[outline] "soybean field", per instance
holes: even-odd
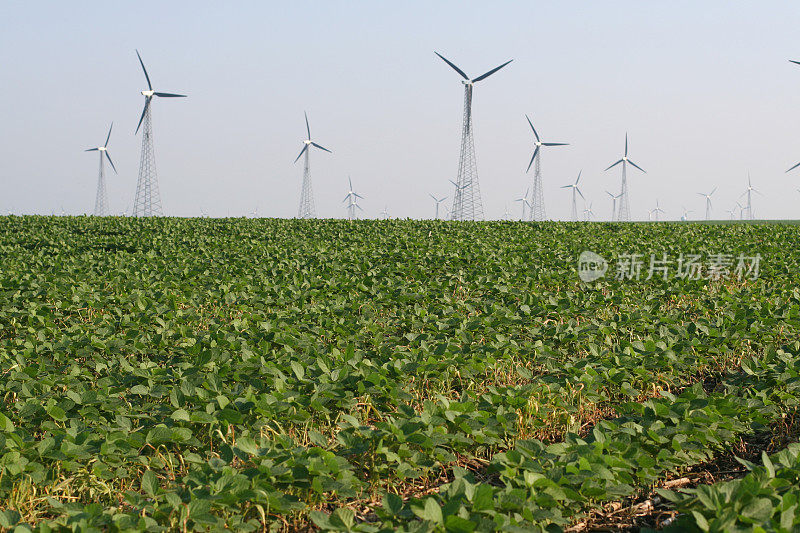
[[[13,216],[0,219],[0,529],[11,531],[545,531],[647,530],[698,531],[796,531],[800,526],[800,256],[800,226],[789,224],[657,224],[209,219]],[[581,281],[578,257],[588,250],[608,261],[603,277]]]

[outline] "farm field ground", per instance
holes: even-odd
[[[646,224],[395,221],[2,217],[0,231],[0,529],[22,531],[195,530],[280,531],[584,531],[627,528],[684,531],[792,531],[800,528],[800,421],[800,226],[793,224]],[[606,276],[586,284],[578,278],[578,256],[587,249],[609,260]]]

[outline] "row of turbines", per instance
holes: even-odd
[[[437,52],[433,52],[461,76],[464,87],[464,104],[462,121],[460,154],[456,179],[450,181],[454,187],[452,202],[447,217],[452,220],[482,220],[484,216],[479,184],[473,134],[472,109],[474,86],[510,64],[510,60],[474,78],[470,78],[461,68]],[[152,103],[155,98],[183,98],[187,95],[155,91],[143,61],[137,49],[136,54],[149,88],[140,92],[145,98],[144,107],[136,129],[136,134],[142,129],[142,143],[136,191],[132,212],[133,216],[164,216],[159,190],[152,131]],[[546,216],[541,168],[542,149],[568,145],[568,143],[543,141],[530,118],[524,115],[533,133],[533,152],[525,173],[534,168],[532,183],[523,196],[515,200],[522,203],[522,220],[539,221],[546,220]],[[316,218],[316,208],[311,177],[310,154],[312,147],[331,154],[333,152],[312,139],[308,117],[305,113],[306,137],[301,151],[294,161],[304,158],[303,175],[297,218]],[[628,136],[626,132],[623,156],[604,170],[607,171],[619,165],[621,169],[621,185],[617,194],[606,191],[612,201],[611,221],[630,221],[630,213],[627,176],[628,165],[644,173],[644,169],[628,157]],[[103,145],[85,150],[99,152],[99,169],[94,214],[100,216],[108,215],[108,202],[105,180],[105,160],[116,171],[108,147],[113,127],[112,122]],[[352,181],[348,176],[349,190],[344,199],[349,220],[356,218],[357,211],[363,211],[357,200],[364,198],[353,189]],[[571,220],[578,221],[577,195],[585,200],[579,186],[582,170],[574,182],[561,186],[572,192]],[[748,175],[748,187],[743,195],[747,196],[746,207],[737,202],[740,219],[746,211],[748,219],[753,219],[752,192],[762,194],[754,188]],[[706,199],[706,219],[710,219],[712,206],[711,198],[717,188],[707,194],[698,193]],[[664,212],[657,203],[649,212],[651,219],[659,220]],[[439,219],[439,207],[448,197],[438,198],[430,194],[435,203],[435,218]],[[584,220],[592,219],[594,213],[590,202],[583,210]],[[381,213],[382,218],[389,218],[387,206]],[[687,220],[689,211],[683,208],[682,220]],[[800,167],[799,162],[787,171]],[[510,218],[507,207],[504,218]],[[732,219],[736,210],[729,210]],[[798,61],[789,60],[799,65]]]
[[[730,219],[754,220],[754,211],[752,205],[753,192],[763,196],[764,195],[753,186],[749,174],[746,190],[738,198],[746,197],[746,203],[735,202],[735,207],[725,211],[730,215]],[[571,190],[571,221],[578,221],[577,197],[580,196],[584,201],[583,220],[592,220],[595,216],[592,206],[592,202],[588,203],[579,186],[581,171],[574,182],[560,187]],[[605,191],[612,203],[610,221],[619,221],[623,207],[617,208],[617,202],[627,194],[625,171],[623,169],[623,187],[622,192],[615,194],[607,190]],[[520,220],[534,220],[533,213],[533,206],[529,200],[530,187],[523,196],[514,200],[522,204],[522,212]],[[713,206],[711,198],[717,190],[717,186],[709,193],[696,193],[705,199],[705,220],[711,220]],[[656,206],[648,211],[649,220],[659,221],[665,212],[660,206],[657,199]],[[695,212],[682,206],[680,221],[689,221],[689,213]],[[507,208],[503,218],[510,218]],[[627,163],[634,165],[629,159]],[[615,165],[622,161],[624,165],[624,160],[620,160]]]

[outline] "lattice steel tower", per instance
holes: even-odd
[[[99,167],[95,205],[94,212],[94,216],[106,216],[108,213],[108,201],[106,191],[104,168],[104,154],[116,174],[116,170],[108,152],[108,144],[113,124],[113,122],[109,129],[106,141],[103,146],[88,149],[84,151],[99,151]]]
[[[435,53],[461,76],[465,87],[461,145],[458,172],[455,184],[455,190],[453,200],[453,206],[449,217],[453,220],[482,220],[484,216],[478,179],[473,133],[471,109],[474,83],[483,80],[511,62],[511,60],[495,68],[476,78],[471,79],[459,68],[436,51]]]
[[[164,216],[159,191],[154,152],[151,114],[153,97],[185,97],[185,95],[170,93],[158,92],[153,90],[147,71],[137,49],[136,53],[148,84],[148,90],[140,92],[145,98],[144,108],[136,129],[136,133],[144,123],[139,172],[136,193],[132,212],[133,216]]]
[[[316,213],[310,171],[309,155],[310,151],[309,147],[312,146],[330,153],[331,151],[311,140],[310,129],[307,114],[304,112],[308,138],[303,141],[304,146],[294,162],[296,162],[304,155],[304,170],[300,202],[298,213],[298,218],[316,218]]]
[[[298,218],[315,218],[316,214],[310,173],[309,160],[309,151],[306,149],[304,156],[304,168],[300,203],[298,211]]]
[[[526,118],[534,134],[535,138],[534,144],[535,148],[530,162],[526,170],[526,174],[530,170],[531,165],[535,163],[531,202],[531,208],[529,212],[529,219],[535,221],[543,221],[546,217],[543,192],[543,186],[540,161],[541,155],[541,147],[564,146],[569,143],[552,143],[542,142],[538,134],[529,117],[526,114]]]
[[[626,171],[626,165],[623,163],[622,170],[622,174],[620,196],[619,210],[617,218],[617,221],[627,222],[630,221],[630,211],[628,189]]]
[[[630,211],[626,171],[628,163],[644,173],[646,172],[627,157],[628,151],[628,139],[626,133],[625,142],[625,148],[623,157],[608,167],[606,171],[621,163],[622,165],[622,179],[621,183],[619,211],[617,218],[617,221],[625,222],[630,221]]]
[[[152,131],[151,110],[149,104],[145,110],[140,162],[136,193],[132,212],[133,216],[163,216],[163,210],[160,197],[154,151]]]

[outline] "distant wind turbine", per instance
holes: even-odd
[[[650,209],[650,214],[651,220],[653,215],[655,215],[655,221],[659,221],[659,215],[664,213],[664,210],[661,209],[659,205],[659,201],[657,199],[657,203],[655,208],[651,210]]]
[[[693,212],[693,210],[687,210],[683,205],[682,208],[682,212],[681,221],[688,221],[688,214]]]
[[[527,198],[531,188],[528,188],[523,196],[519,198],[515,199],[515,202],[521,202],[522,212],[520,220],[524,221],[526,218],[525,214],[526,212],[526,206],[530,207],[530,203]]]
[[[625,148],[623,157],[605,169],[607,171],[621,163],[622,165],[622,179],[621,183],[619,213],[617,217],[618,221],[626,222],[630,220],[630,210],[628,194],[627,177],[626,173],[627,169],[627,164],[631,165],[644,173],[646,172],[635,163],[628,158],[628,137],[626,132],[625,141]]]
[[[611,219],[612,223],[615,219],[616,211],[616,201],[620,198],[622,194],[621,193],[616,195],[615,195],[610,192],[606,190],[605,192],[611,197],[612,201],[612,208]]]
[[[113,122],[109,129],[105,143],[101,146],[84,150],[88,152],[93,151],[99,151],[99,171],[97,185],[96,199],[94,213],[95,216],[106,216],[108,213],[108,201],[106,191],[104,168],[104,154],[116,175],[117,172],[108,152],[108,145],[113,126]]]
[[[435,220],[439,220],[439,204],[448,198],[445,196],[439,199],[438,199],[434,196],[431,194],[428,195],[434,200],[435,204]]]
[[[152,133],[152,105],[153,97],[185,97],[186,95],[154,91],[142,59],[137,49],[137,56],[147,81],[148,89],[140,92],[146,98],[143,111],[136,129],[136,134],[144,122],[140,161],[140,165],[135,198],[132,211],[133,216],[162,216],[163,212],[158,184]]]
[[[301,151],[294,161],[295,164],[304,154],[304,170],[300,203],[298,211],[298,218],[315,218],[316,216],[312,185],[310,171],[309,159],[310,147],[312,146],[332,154],[332,152],[313,141],[311,137],[307,113],[304,112],[306,126],[307,128],[307,137],[303,142],[304,145]]]
[[[478,220],[483,219],[483,209],[478,180],[474,143],[472,121],[472,100],[474,84],[487,78],[510,63],[511,60],[471,80],[460,68],[436,51],[435,54],[445,62],[462,77],[465,90],[464,97],[464,112],[460,155],[456,191],[450,216],[454,220]]]
[[[746,207],[748,214],[748,218],[753,221],[753,215],[751,197],[751,193],[755,192],[763,196],[763,194],[752,186],[750,176],[748,172],[748,186],[744,193],[740,194],[740,198],[746,194],[747,196],[747,203]]]
[[[716,186],[711,192],[707,194],[701,193],[696,193],[699,195],[704,197],[706,201],[705,204],[705,220],[710,220],[712,207],[711,197],[717,189]]]
[[[585,221],[589,221],[594,215],[592,208],[592,203],[590,202],[587,207],[584,208],[583,212],[585,216]]]
[[[355,209],[363,210],[357,203],[357,199],[363,199],[363,197],[354,191],[353,187],[352,182],[348,175],[349,189],[348,193],[343,200],[343,202],[347,201],[348,220],[352,220],[355,219]]]
[[[578,221],[577,205],[576,200],[576,193],[580,195],[582,199],[586,200],[578,186],[582,171],[580,171],[574,184],[570,184],[560,187],[563,188],[568,188],[572,189],[572,199],[571,216],[571,220],[574,222]]]
[[[542,142],[539,136],[529,117],[525,115],[535,137],[534,147],[534,151],[526,171],[528,173],[535,160],[535,168],[533,184],[532,208],[529,213],[529,218],[534,221],[543,221],[546,217],[543,193],[543,184],[541,176],[541,167],[540,163],[542,147],[564,146],[569,143],[564,143]]]

